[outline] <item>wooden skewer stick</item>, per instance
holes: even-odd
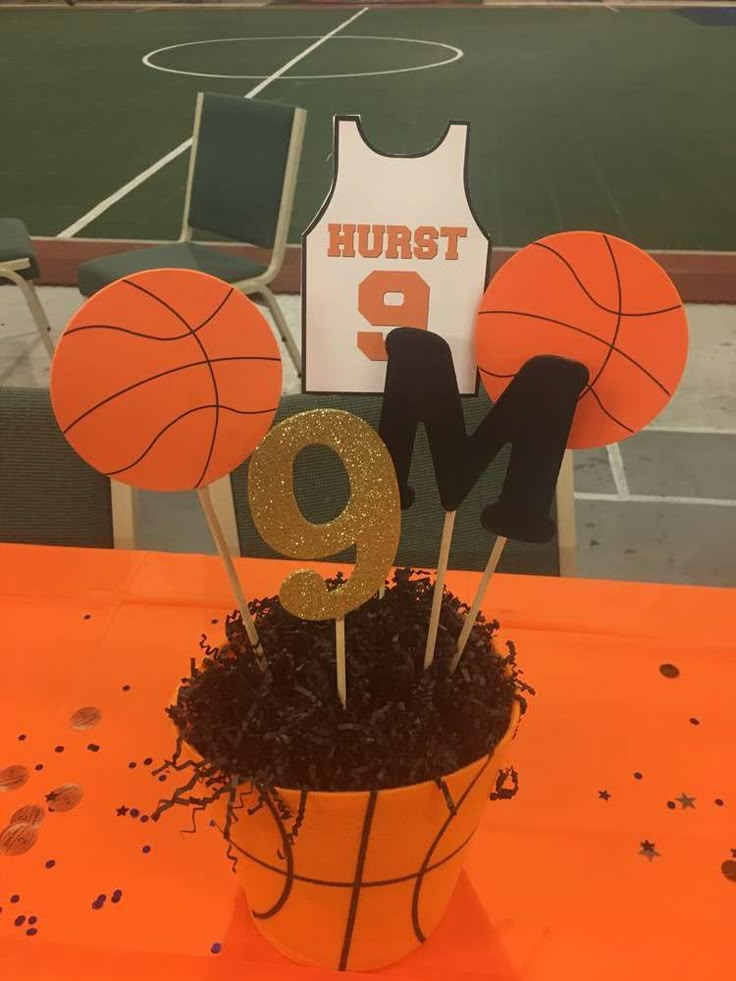
[[[345,624],[344,617],[335,619],[336,641],[336,658],[337,680],[337,687],[340,700],[344,709],[347,707],[346,663],[345,646]]]
[[[502,536],[498,536],[493,546],[486,566],[482,576],[471,607],[466,617],[457,642],[457,647],[450,666],[450,672],[453,673],[457,667],[477,618],[485,593],[498,564],[507,539]]]
[[[434,589],[430,619],[424,659],[424,668],[427,669],[433,662],[446,573],[456,513],[455,511],[448,511],[445,515],[438,560],[437,574]]]
[[[219,555],[223,562],[227,575],[236,598],[237,603],[248,638],[261,667],[265,667],[263,648],[234,566],[233,560],[214,508],[208,485],[197,489],[198,497]]]

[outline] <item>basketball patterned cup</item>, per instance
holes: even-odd
[[[465,851],[477,828],[520,716],[519,701],[514,701],[507,732],[492,753],[443,778],[450,796],[432,781],[393,789],[352,792],[317,792],[280,789],[275,793],[260,792],[249,784],[239,787],[230,832],[231,850],[256,928],[278,951],[298,963],[338,970],[365,971],[395,963],[420,946],[439,924],[449,904],[463,864]],[[217,824],[224,823],[227,804],[220,802]]]

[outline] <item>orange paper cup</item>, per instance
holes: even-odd
[[[494,752],[444,777],[453,807],[437,784],[430,781],[393,789],[352,792],[314,792],[279,788],[276,794],[244,784],[239,787],[229,835],[239,874],[257,930],[281,953],[299,963],[340,970],[372,970],[396,962],[421,945],[442,920],[461,871],[466,847],[478,826],[520,716],[520,703],[514,700],[509,727]],[[227,805],[220,801],[218,824],[224,823]]]

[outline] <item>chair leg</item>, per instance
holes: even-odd
[[[294,339],[275,296],[267,286],[263,285],[258,287],[257,291],[264,299],[274,320],[292,361],[298,377],[301,377],[302,369],[301,360],[301,356],[297,347]]]
[[[50,358],[54,356],[54,346],[49,333],[50,326],[44,310],[39,300],[33,284],[19,276],[10,276],[7,271],[3,271],[3,275],[8,275],[20,288],[35,324],[39,336],[47,351]]]

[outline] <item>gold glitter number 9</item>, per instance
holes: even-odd
[[[342,617],[375,594],[383,582],[394,560],[400,535],[400,500],[393,462],[383,442],[371,426],[351,413],[334,409],[315,409],[287,418],[269,432],[251,458],[249,469],[249,500],[254,522],[263,539],[275,550],[288,557],[318,559],[332,556],[355,543],[356,562],[353,574],[343,585],[328,591],[324,581],[315,570],[303,569],[290,574],[283,582],[279,594],[282,605],[292,614],[307,620],[323,620]],[[310,445],[325,445],[336,452],[344,466],[350,482],[350,497],[344,510],[330,522],[315,524],[305,520],[294,497],[293,468],[297,452]]]

